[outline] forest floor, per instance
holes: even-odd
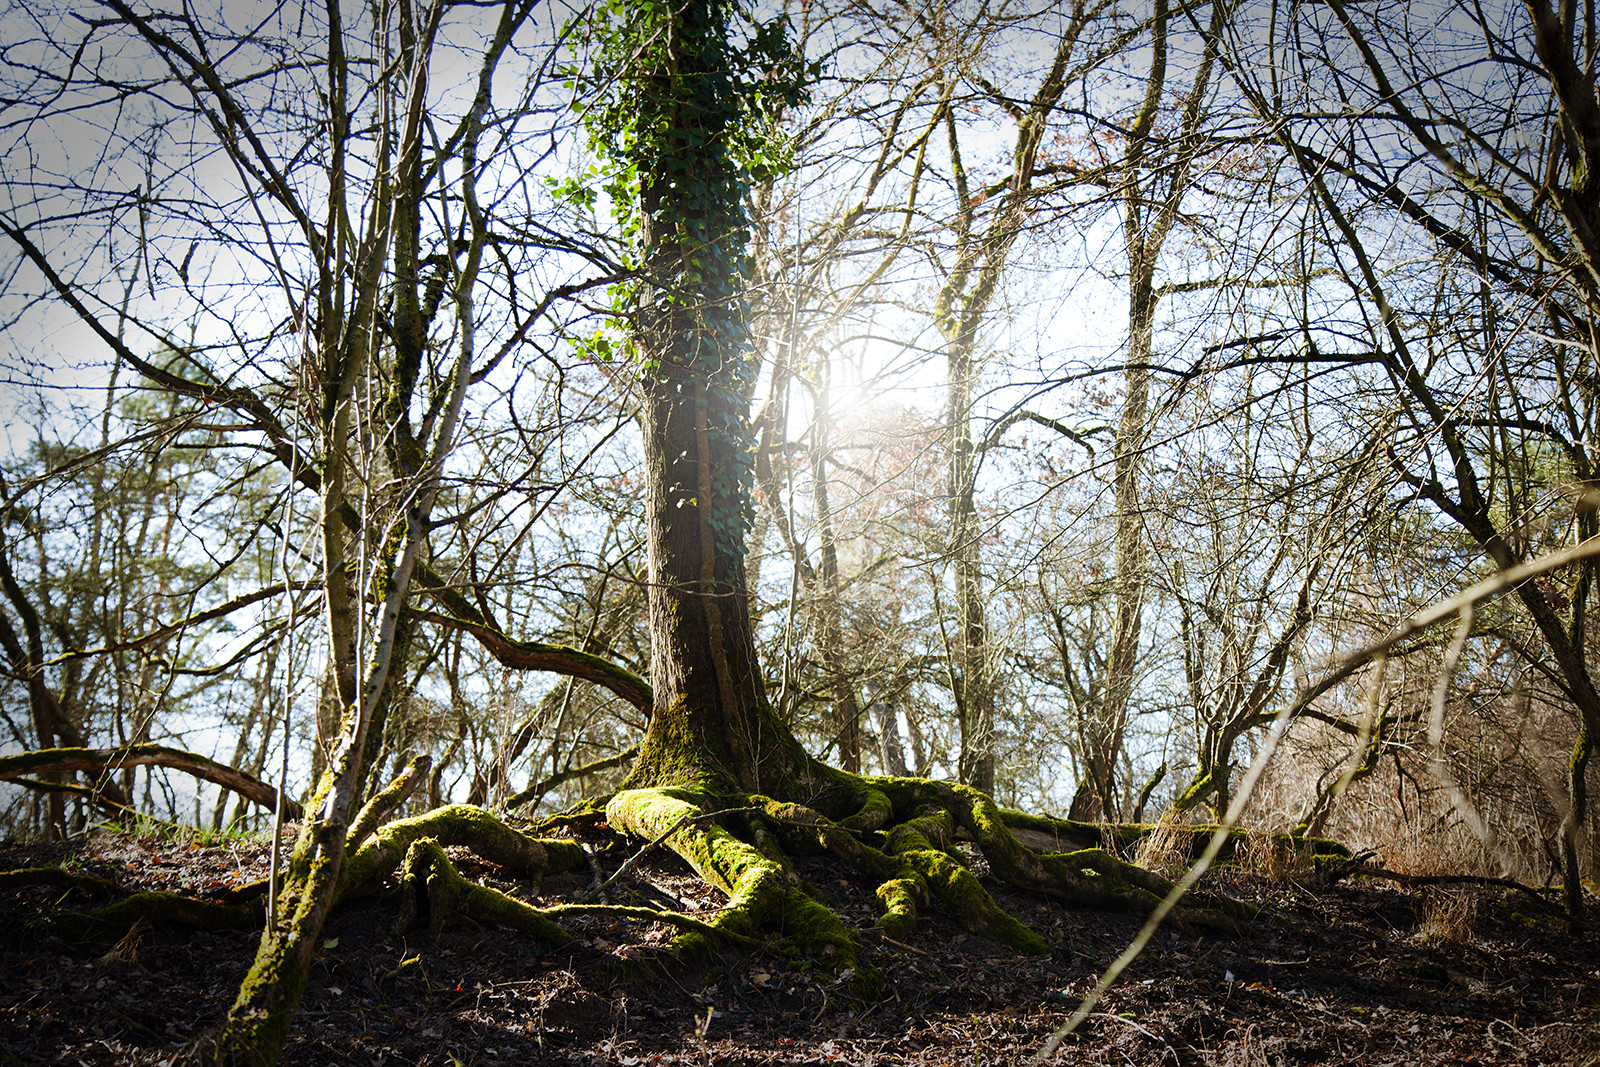
[[[730,955],[719,969],[616,990],[604,980],[606,964],[665,942],[671,933],[659,925],[602,918],[566,919],[572,943],[551,951],[502,929],[447,925],[436,940],[394,933],[397,906],[381,894],[346,906],[333,916],[284,1060],[289,1064],[620,1064],[1021,1064],[1058,1027],[1139,928],[1138,917],[1058,904],[999,889],[996,899],[1058,947],[1050,958],[1025,957],[960,929],[947,915],[924,918],[908,946],[868,945],[862,955],[884,975],[882,997],[865,1003],[848,995],[849,984],[774,955]],[[1190,936],[1163,930],[1051,1062],[1082,1065],[1481,1064],[1600,1065],[1600,937],[1569,938],[1555,907],[1514,891],[1467,889],[1412,891],[1366,878],[1319,885],[1314,877],[1221,871],[1207,882],[1263,909],[1242,937]],[[161,1064],[222,1018],[254,951],[256,933],[136,929],[116,948],[65,942],[42,916],[94,906],[75,892],[34,887],[0,890],[0,1064]],[[131,890],[162,889],[204,896],[265,875],[266,848],[255,839],[208,844],[107,832],[63,846],[0,842],[0,870],[63,863]],[[721,901],[671,855],[655,854],[611,898],[710,913]],[[874,919],[872,888],[827,859],[801,864],[819,895],[856,926]],[[453,849],[464,873],[531,899],[536,891]],[[543,900],[571,898],[590,881],[570,874],[546,882]],[[601,862],[613,869],[627,853],[619,843]]]

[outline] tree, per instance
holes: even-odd
[[[326,758],[281,883],[265,886],[269,919],[256,960],[213,1051],[221,1061],[275,1060],[299,997],[323,920],[339,895],[348,835],[367,836],[358,817],[394,706],[405,699],[407,663],[422,615],[407,606],[415,584],[431,589],[439,622],[472,633],[497,657],[523,667],[585,662],[638,701],[644,685],[626,671],[576,651],[508,638],[434,568],[434,516],[471,386],[489,377],[562,293],[533,296],[518,279],[554,244],[533,215],[513,212],[510,190],[479,199],[488,175],[520,174],[521,140],[488,134],[491,122],[506,131],[533,112],[523,94],[504,113],[494,104],[494,75],[535,5],[509,1],[488,14],[401,2],[346,19],[341,4],[271,12],[250,31],[231,31],[224,11],[146,11],[108,0],[94,19],[40,6],[6,53],[5,76],[21,150],[6,156],[11,199],[0,224],[39,300],[78,317],[128,370],[214,435],[211,454],[269,460],[281,497],[277,513],[250,532],[269,541],[263,557],[281,562],[275,585],[286,597],[312,583],[321,594],[325,708],[315,756]],[[483,41],[450,123],[433,85],[451,16],[470,20]],[[134,245],[138,282],[111,300],[97,277],[118,239]],[[268,587],[152,631],[174,633],[260,603]],[[186,343],[169,328],[172,303],[192,309],[199,323]],[[64,128],[93,113],[106,120],[86,123],[87,164]],[[45,666],[35,646],[18,667],[41,692]],[[138,745],[97,757],[99,766],[160,755]],[[53,721],[36,733],[40,746],[68,740],[65,726]],[[504,345],[480,352],[479,329],[492,322]],[[75,241],[104,221],[111,241]],[[142,162],[131,196],[124,171]],[[298,561],[311,557],[317,575],[305,578]],[[209,426],[197,412],[227,412]],[[392,798],[367,811],[388,814]]]
[[[1050,171],[1040,156],[1053,130],[1051,120],[1070,85],[1093,70],[1122,40],[1105,49],[1079,48],[1086,29],[1106,13],[1107,5],[1082,2],[1073,4],[1044,77],[1032,95],[1014,98],[989,83],[981,74],[958,67],[953,73],[972,79],[1016,124],[1010,170],[998,180],[974,187],[964,162],[954,108],[958,78],[941,74],[941,117],[947,133],[955,207],[950,258],[942,266],[932,317],[944,344],[947,369],[948,470],[946,492],[950,529],[947,552],[954,572],[956,635],[948,654],[960,664],[954,694],[961,730],[960,779],[984,791],[994,790],[994,653],[985,616],[981,569],[981,526],[975,501],[981,454],[972,437],[973,408],[981,363],[980,330],[990,312],[1012,248],[1024,231],[1027,215],[1049,190],[1037,188]],[[959,56],[975,26],[929,25],[934,37]]]
[[[865,778],[835,770],[809,757],[769,705],[752,641],[743,571],[751,479],[746,419],[751,373],[739,291],[747,232],[742,205],[750,165],[759,166],[777,109],[799,101],[807,70],[787,45],[782,21],[752,26],[744,43],[733,41],[728,10],[718,3],[692,2],[677,10],[618,11],[596,30],[602,54],[588,85],[611,94],[588,106],[593,139],[610,152],[619,177],[614,194],[637,223],[639,272],[628,313],[640,373],[647,482],[653,709],[634,770],[606,807],[608,823],[650,840],[664,839],[704,877],[729,893],[731,905],[708,924],[716,931],[741,934],[779,918],[801,943],[833,956],[840,968],[855,963],[853,934],[787,876],[780,850],[828,850],[880,881],[881,931],[896,938],[935,897],[946,901],[966,925],[1026,951],[1044,951],[1044,942],[994,906],[971,872],[950,856],[957,824],[970,833],[999,877],[1046,893],[1125,906],[1148,904],[1165,883],[1094,848],[1069,854],[1035,853],[1019,845],[992,799],[975,789],[910,779]],[[711,947],[704,931],[679,938],[677,957],[692,956]]]
[[[1303,173],[1348,300],[1361,317],[1359,350],[1309,318],[1299,325],[1311,357],[1380,367],[1395,398],[1388,453],[1400,496],[1435,509],[1469,537],[1490,567],[1506,573],[1534,556],[1542,528],[1579,543],[1595,534],[1592,391],[1600,252],[1592,174],[1600,152],[1593,31],[1578,20],[1577,6],[1531,1],[1493,10],[1453,3],[1420,48],[1417,27],[1388,4],[1359,9],[1340,2],[1298,12],[1284,32],[1261,41],[1301,77],[1297,82],[1247,61],[1258,28],[1244,21],[1231,28],[1235,72],[1259,115],[1285,115],[1273,128],[1285,151]],[[1582,927],[1581,830],[1587,818],[1588,766],[1600,720],[1600,692],[1588,663],[1594,561],[1584,560],[1570,588],[1524,581],[1515,594],[1538,640],[1523,653],[1558,683],[1575,711],[1561,844],[1569,921]],[[1407,222],[1414,250],[1430,246],[1431,284],[1419,286],[1413,272],[1391,270],[1371,218]],[[1576,500],[1549,491],[1561,483],[1573,488]]]
[[[197,410],[226,412],[217,451],[265,460],[281,496],[275,523],[253,532],[279,570],[262,595],[283,593],[284,663],[305,590],[320,597],[321,766],[282,882],[259,888],[270,915],[257,957],[211,1054],[220,1061],[267,1062],[279,1053],[327,912],[367,883],[398,873],[408,921],[459,908],[555,942],[563,936],[548,913],[459,878],[442,846],[463,844],[521,872],[550,871],[584,862],[574,841],[535,839],[468,805],[389,818],[431,772],[425,751],[379,790],[379,768],[404,759],[419,720],[457,716],[456,750],[475,735],[460,667],[466,637],[507,669],[549,670],[602,687],[650,716],[638,757],[604,812],[615,829],[668,844],[732,899],[714,920],[651,912],[685,930],[672,956],[682,962],[765,925],[781,927],[842,970],[854,963],[857,936],[803,889],[785,855],[827,849],[874,881],[884,912],[875,930],[896,939],[937,899],[971,928],[1030,952],[1048,946],[993,905],[955,836],[966,833],[998,879],[1061,899],[1146,909],[1170,884],[1101,850],[1094,828],[1003,810],[971,785],[853,774],[815,760],[772,706],[757,651],[746,573],[754,462],[749,412],[757,373],[746,292],[750,190],[786,164],[780,118],[800,105],[814,71],[791,46],[785,21],[749,22],[724,3],[609,4],[576,30],[593,52],[570,71],[609,196],[579,181],[550,183],[569,206],[610,201],[630,248],[621,258],[544,222],[543,179],[525,127],[547,102],[537,75],[555,64],[542,42],[517,94],[496,93],[496,74],[534,8],[517,0],[492,8],[396,4],[350,15],[337,5],[271,13],[261,32],[230,32],[217,12],[145,11],[106,0],[104,19],[83,24],[72,48],[59,52],[56,16],[8,67],[14,95],[47,117],[100,108],[118,138],[115,110],[126,96],[151,107],[137,133],[155,143],[180,126],[186,137],[136,195],[89,167],[64,192],[30,170],[29,209],[0,212],[0,227],[47,298],[77,315],[144,384]],[[604,590],[592,593],[595,645],[578,650],[518,636],[561,615],[515,590],[517,525],[567,488],[577,463],[533,489],[525,484],[543,440],[559,439],[585,457],[623,429],[632,402],[642,431],[650,683],[617,664],[632,637],[603,638]],[[960,190],[956,252],[937,303],[940,330],[962,360],[949,409],[962,421],[951,453],[963,454],[979,326],[1032,205],[1042,134],[1061,107],[1076,38],[1091,9],[1077,8],[1052,48],[1042,88],[1021,103],[985,86],[981,95],[1017,122],[1010,172],[982,190],[987,225],[976,227],[968,188]],[[151,298],[129,315],[131,341],[93,278],[94,254],[57,238],[100,218],[139,220]],[[607,414],[542,435],[525,430],[525,392],[559,344],[557,397],[589,390]],[[564,300],[615,283],[615,327],[578,341]],[[155,282],[207,316],[204,343],[176,343]],[[466,84],[441,88],[454,29],[479,32]],[[945,486],[962,515],[973,516],[974,445]],[[970,718],[967,779],[982,779],[982,718]],[[437,656],[455,688],[419,694],[417,679]],[[949,92],[918,143],[944,128],[960,156]],[[1012,829],[1050,841],[1086,844],[1074,852],[1025,849]],[[213,228],[198,254],[178,224],[194,216]],[[980,589],[968,582],[962,624],[980,623]],[[530,294],[534,281],[559,257],[562,281]],[[467,417],[492,412],[515,428],[500,435]],[[44,659],[24,648],[18,673],[37,676]],[[1189,920],[1228,924],[1216,910],[1188,909]],[[552,106],[549,135],[570,113]],[[71,210],[43,212],[58,193]],[[987,666],[968,663],[974,688]],[[484,798],[503,784],[483,775]]]
[[[1168,293],[1155,285],[1164,245],[1181,215],[1205,154],[1214,150],[1202,126],[1210,107],[1215,56],[1214,36],[1227,15],[1226,3],[1211,4],[1211,29],[1188,87],[1176,91],[1167,85],[1173,14],[1164,0],[1157,0],[1151,22],[1150,62],[1141,103],[1127,127],[1120,159],[1108,161],[1101,169],[1122,209],[1122,237],[1127,259],[1129,325],[1125,395],[1113,443],[1116,528],[1114,534],[1114,621],[1103,692],[1094,705],[1093,722],[1082,732],[1084,775],[1069,811],[1072,819],[1110,818],[1118,809],[1115,780],[1124,742],[1144,628],[1143,617],[1149,581],[1142,483],[1150,420],[1150,395],[1159,302]],[[1158,130],[1168,92],[1184,101],[1173,130]]]

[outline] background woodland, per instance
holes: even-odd
[[[1600,716],[1589,656],[1600,629],[1592,556],[1520,583],[1336,676],[1348,657],[1466,586],[1594,537],[1600,356],[1600,130],[1593,4],[1079,3],[787,4],[788,36],[809,73],[805,96],[770,100],[744,157],[750,359],[740,376],[754,506],[744,567],[768,700],[813,755],[846,771],[965,781],[1010,807],[1093,821],[1212,820],[1284,708],[1291,724],[1244,823],[1336,838],[1403,872],[1499,874],[1538,884],[1595,878],[1592,741]],[[370,701],[360,796],[427,754],[431,768],[412,810],[454,801],[546,813],[621,782],[650,713],[639,356],[626,320],[645,220],[622,209],[638,166],[591,143],[609,72],[604,33],[574,31],[580,12],[533,3],[227,4],[156,11],[108,0],[96,5],[10,4],[0,62],[0,329],[6,447],[0,457],[0,753],[161,745],[180,756],[4,770],[0,822],[13,836],[71,835],[129,813],[221,833],[270,826],[272,791],[301,800],[336,754],[343,707]],[[184,752],[245,772],[266,794],[225,790]]]

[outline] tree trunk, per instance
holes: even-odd
[[[748,423],[749,383],[756,369],[749,347],[741,293],[749,232],[742,205],[745,183],[728,143],[743,120],[739,90],[729,69],[724,12],[718,4],[692,0],[670,17],[658,65],[639,78],[639,137],[664,141],[639,150],[654,153],[654,167],[641,169],[638,211],[644,264],[635,299],[634,340],[643,365],[641,375],[653,710],[638,760],[626,783],[629,788],[708,782],[776,795],[804,775],[811,761],[774,713],[764,691],[753,639],[744,569],[745,541],[751,518],[752,445]]]
[[[975,874],[952,855],[958,824],[976,842],[996,876],[1012,885],[1109,906],[1149,909],[1171,884],[1095,849],[1066,855],[1033,853],[1017,844],[990,797],[974,788],[901,778],[864,778],[831,768],[810,757],[767,702],[752,636],[744,571],[752,449],[746,420],[750,376],[741,285],[746,232],[741,169],[730,154],[745,116],[722,4],[691,0],[679,9],[654,8],[605,42],[596,65],[603,74],[615,63],[623,77],[601,83],[614,97],[590,115],[593,140],[642,175],[636,219],[643,243],[632,333],[641,372],[653,712],[635,767],[605,807],[609,826],[648,841],[663,841],[730,899],[706,927],[680,935],[661,963],[674,967],[706,960],[717,934],[745,938],[764,925],[778,925],[800,948],[854,978],[860,993],[873,987],[872,969],[856,957],[856,936],[799,884],[785,853],[826,851],[878,882],[879,932],[903,938],[921,911],[939,899],[970,929],[1027,952],[1047,952],[1048,944],[996,907]],[[758,79],[770,93],[799,72],[780,66]]]
[[[850,774],[861,771],[861,707],[843,644],[843,618],[837,548],[829,492],[827,465],[831,440],[831,366],[829,357],[825,354],[819,357],[815,415],[813,429],[812,470],[813,498],[820,541],[819,635],[820,657],[833,695],[831,728],[835,739],[839,767]]]
[[[979,521],[975,501],[976,464],[970,423],[972,390],[976,369],[971,354],[972,336],[956,339],[949,357],[948,413],[950,454],[947,493],[951,531],[950,554],[955,572],[956,614],[959,636],[953,653],[960,665],[958,690],[955,694],[960,726],[959,780],[987,793],[993,791],[995,770],[994,739],[994,701],[982,588]]]
[[[1587,819],[1588,803],[1586,772],[1593,748],[1592,737],[1587,728],[1581,726],[1569,762],[1568,787],[1570,804],[1561,825],[1561,852],[1563,864],[1563,897],[1567,912],[1569,931],[1573,936],[1580,936],[1585,929],[1583,898],[1582,872],[1579,857],[1579,848]]]

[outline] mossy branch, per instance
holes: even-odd
[[[605,688],[648,715],[653,706],[653,691],[647,681],[623,667],[601,657],[567,646],[512,638],[486,622],[413,606],[408,609],[413,618],[469,633],[502,665],[513,669],[546,671],[584,680]]]
[[[460,914],[476,920],[488,921],[531,935],[548,946],[558,946],[570,942],[570,936],[540,909],[499,891],[468,880],[457,871],[440,843],[429,836],[411,841],[407,848],[400,876],[402,899],[400,925],[402,932],[425,926],[434,937],[452,914]]]
[[[136,894],[113,904],[88,912],[57,914],[51,922],[68,937],[75,940],[116,940],[141,920],[154,924],[178,925],[202,930],[243,930],[259,927],[263,918],[263,908],[247,904],[222,904],[209,902],[174,893],[153,891]]]
[[[118,893],[116,885],[112,881],[65,870],[59,867],[36,867],[0,872],[0,889],[36,885],[66,890],[76,889],[100,899],[106,899]]]
[[[60,748],[30,751],[0,758],[0,779],[12,779],[31,774],[74,771],[99,775],[134,766],[153,765],[176,769],[228,789],[269,810],[276,808],[277,792],[275,788],[247,773],[198,754],[155,744],[135,744],[112,749]],[[300,808],[294,801],[285,799],[284,808],[287,818],[300,818]]]
[[[426,780],[432,764],[431,755],[423,754],[414,757],[393,781],[365,804],[353,822],[347,834],[345,848],[352,853],[372,834],[386,817],[403,804],[421,783]]]
[[[483,809],[465,805],[449,805],[412,818],[393,821],[376,830],[359,849],[344,860],[338,897],[344,898],[367,883],[397,870],[413,842],[430,837],[442,845],[466,846],[482,858],[523,876],[539,878],[548,873],[576,869],[585,863],[582,846],[571,840],[533,838],[507,825]]]

